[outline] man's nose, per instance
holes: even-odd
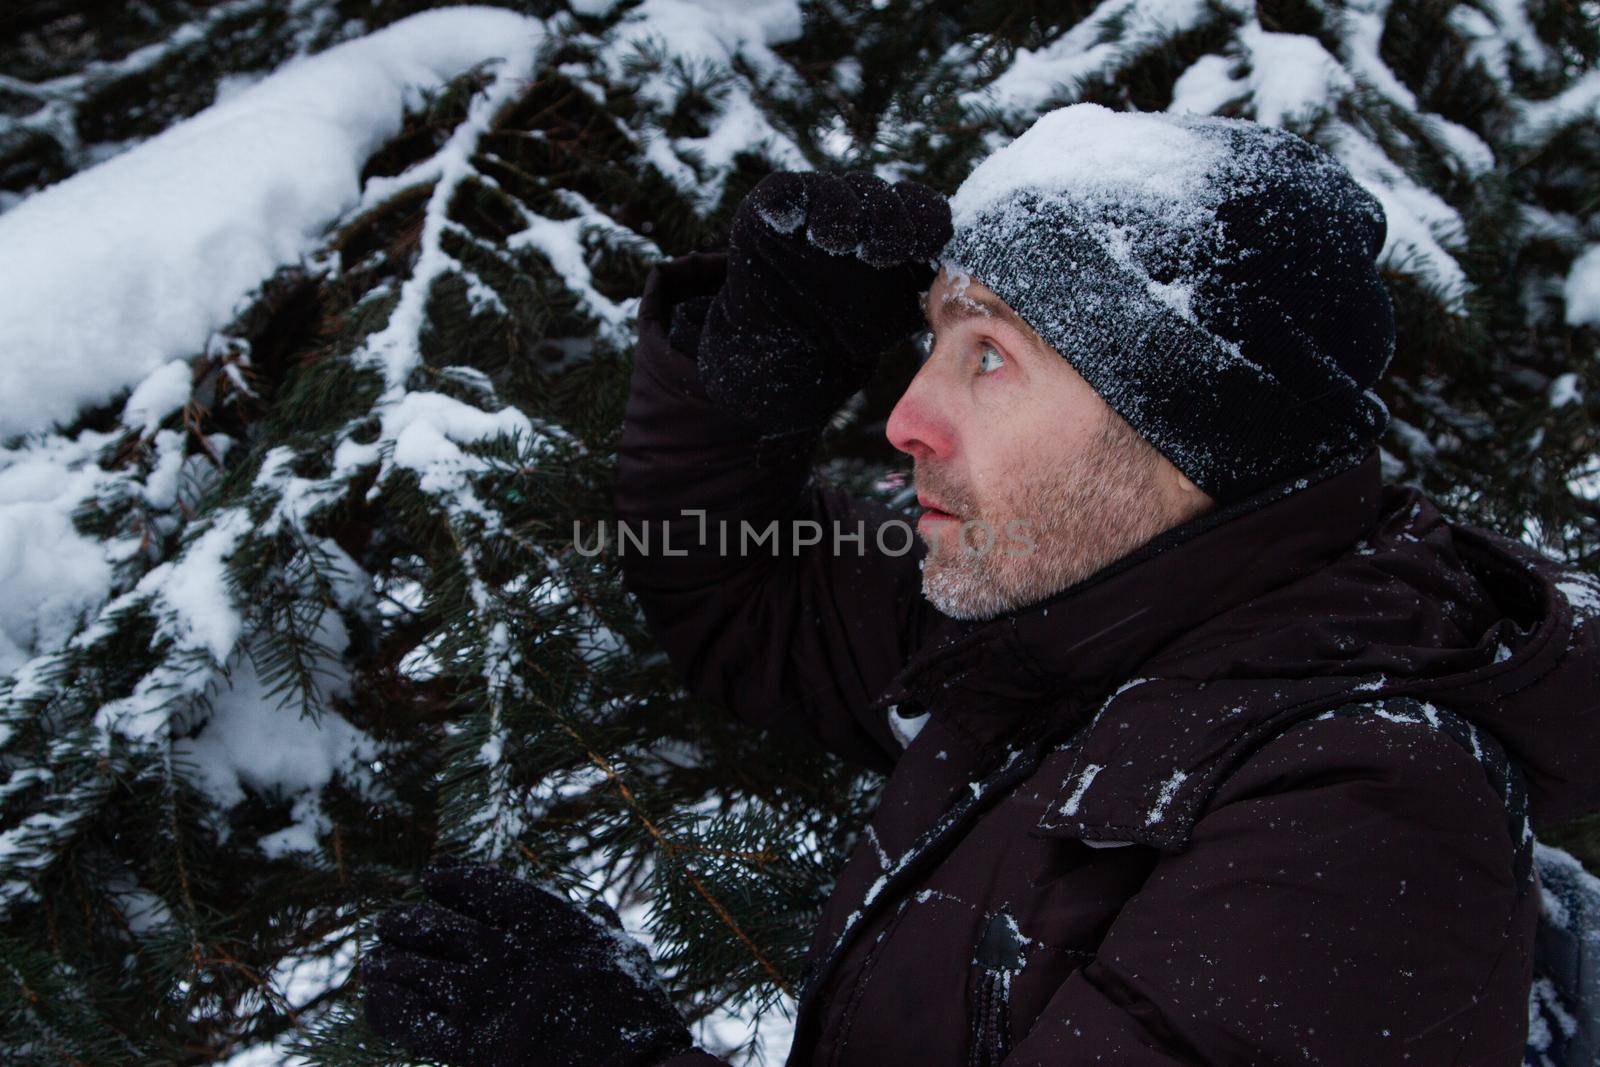
[[[932,371],[934,364],[930,359],[920,369],[891,412],[886,425],[886,437],[894,447],[918,460],[930,458],[948,458],[954,450],[955,436],[948,414],[948,405],[940,404],[938,380]]]

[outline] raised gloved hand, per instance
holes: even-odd
[[[779,172],[767,176],[744,198],[733,219],[726,282],[710,301],[696,341],[700,378],[712,400],[777,432],[821,424],[871,377],[882,351],[922,327],[918,296],[932,283],[935,259],[951,236],[950,210],[942,194],[912,181],[889,184],[865,171],[840,175]]]
[[[365,1011],[369,1027],[419,1056],[472,1067],[652,1067],[693,1046],[688,1030],[659,985],[647,952],[624,933],[614,912],[599,902],[586,911],[558,894],[480,864],[431,868],[422,879],[431,902],[398,906],[378,919],[379,944],[361,964]]]

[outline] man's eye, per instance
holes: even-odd
[[[994,346],[985,343],[980,349],[980,355],[979,368],[981,373],[988,373],[998,369],[1005,364],[1005,360]]]
[[[934,336],[931,330],[926,329],[917,333],[913,339],[914,346],[920,357],[924,361],[931,357],[934,347]]]

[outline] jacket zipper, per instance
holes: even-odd
[[[973,962],[978,968],[972,1014],[972,1034],[969,1042],[968,1067],[997,1067],[1010,1051],[1012,1040],[1010,996],[1012,979],[1025,966],[1024,947],[1030,941],[1020,931],[1008,909],[1003,907],[991,916],[974,954]]]

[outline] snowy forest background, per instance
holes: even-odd
[[[1576,565],[1600,572],[1600,370],[1600,5],[1594,0],[529,0],[490,9],[401,0],[27,0],[0,13],[0,1059],[12,1064],[389,1064],[402,1058],[362,1030],[352,967],[372,916],[408,891],[429,857],[451,851],[608,898],[648,943],[706,1047],[754,1062],[782,1062],[787,1007],[814,914],[876,784],[818,753],[774,745],[684,697],[619,586],[613,560],[574,551],[572,529],[609,518],[609,481],[642,279],[656,259],[719,244],[738,199],[770,169],[866,167],[952,191],[975,162],[1053,106],[1086,99],[1119,109],[1212,111],[1287,126],[1332,151],[1383,201],[1390,222],[1385,267],[1401,320],[1383,459],[1390,478],[1418,483],[1455,514],[1511,532]],[[907,349],[838,418],[822,450],[828,476],[905,505],[882,419],[915,365]],[[1600,833],[1580,823],[1552,838],[1598,866]]]

